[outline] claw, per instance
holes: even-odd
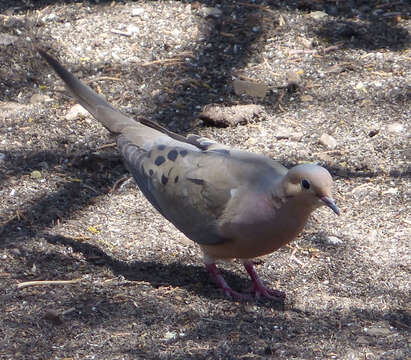
[[[274,289],[270,289],[265,286],[255,270],[253,262],[249,261],[245,261],[243,264],[246,270],[249,274],[253,282],[253,286],[252,291],[256,298],[263,297],[268,298],[274,300],[283,300],[286,296],[284,292]]]
[[[206,264],[206,268],[209,273],[216,283],[219,288],[221,288],[226,296],[234,299],[240,301],[246,300],[250,300],[251,298],[249,295],[243,294],[232,289],[227,283],[222,275],[219,271],[214,263],[210,264]]]
[[[264,297],[273,300],[283,300],[286,294],[278,290],[272,290],[265,287],[255,270],[252,262],[246,261],[248,262],[244,262],[244,266],[247,271],[250,275],[253,282],[253,286],[251,291],[255,298]],[[209,273],[216,283],[218,287],[222,289],[225,295],[238,301],[251,300],[254,298],[249,295],[238,292],[234,290],[229,286],[220,272],[214,263],[206,264],[206,268]]]

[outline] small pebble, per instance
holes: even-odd
[[[290,137],[291,137],[291,131],[289,128],[283,127],[278,127],[274,133],[274,137],[277,139],[286,139]]]
[[[136,17],[134,16],[139,16],[143,15],[145,11],[144,8],[138,7],[134,8],[133,8],[131,12],[131,16]]]
[[[343,240],[335,236],[327,236],[324,238],[324,242],[329,245],[339,245],[343,244]]]
[[[30,176],[33,179],[41,179],[42,177],[42,173],[40,171],[36,170],[32,171],[32,172]]]
[[[379,129],[373,129],[375,130],[371,130],[368,135],[369,137],[373,137],[377,135],[380,131]]]
[[[212,17],[217,19],[221,17],[223,13],[221,9],[213,7],[205,7],[200,10],[200,14],[204,17]]]
[[[330,149],[332,149],[336,148],[337,144],[337,140],[330,135],[325,133],[321,135],[319,142],[326,147]]]
[[[76,104],[68,111],[65,117],[66,120],[71,121],[78,119],[78,118],[87,116],[89,114],[87,110],[82,106],[80,104]]]
[[[48,22],[49,20],[49,22],[57,19],[57,15],[54,13],[50,13],[52,14],[49,14],[43,17],[42,19],[44,22]]]
[[[308,15],[308,16],[316,20],[320,20],[324,18],[328,17],[328,14],[322,11],[314,11],[312,12]]]
[[[171,340],[176,338],[177,336],[178,335],[174,332],[169,332],[169,331],[165,333],[165,339],[167,340]]]
[[[139,33],[140,30],[139,27],[133,24],[131,24],[127,26],[127,33],[131,34],[138,33]]]
[[[401,123],[395,122],[396,123],[389,124],[387,127],[387,131],[391,133],[402,133],[404,131],[404,127]]]

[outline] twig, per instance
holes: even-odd
[[[75,309],[77,308],[71,307],[73,308],[70,308],[62,312],[61,311],[61,316],[64,316],[77,310]]]
[[[88,83],[99,81],[107,80],[120,81],[122,80],[119,78],[107,76],[99,76],[101,77],[97,77],[86,81]]]
[[[322,50],[324,51],[321,52],[326,53],[327,53],[331,51],[337,50],[342,46],[345,44],[343,42],[339,42],[339,43],[328,47]]]
[[[305,54],[316,53],[319,51],[315,49],[292,49],[289,51],[289,55]]]
[[[88,236],[72,236],[71,239],[73,240],[80,241],[89,240],[92,238]]]
[[[129,176],[125,176],[116,181],[115,183],[109,192],[110,193],[111,193],[117,190],[117,188],[121,188],[120,189],[127,184],[132,180],[133,180],[133,178]]]
[[[344,42],[338,42],[336,44],[323,49],[291,49],[288,54],[291,56],[293,55],[306,54],[320,55],[323,54],[340,49],[341,46],[344,45]]]
[[[389,12],[385,13],[379,16],[385,18],[390,17],[405,16],[405,13],[399,12]]]
[[[92,187],[88,185],[84,184],[82,184],[82,186],[88,189],[97,194],[99,194],[101,193]]]
[[[111,144],[105,144],[97,148],[97,150],[100,150],[111,147],[114,147],[118,144],[114,143],[109,143]]]
[[[295,262],[301,266],[304,266],[304,263],[298,259],[297,259],[293,254],[290,258],[295,261]]]
[[[182,60],[177,58],[174,58],[170,59],[161,59],[149,62],[148,62],[141,64],[140,65],[144,67],[147,66],[155,65],[160,64],[165,64],[170,63],[170,64],[174,63],[178,63],[182,62]]]
[[[335,149],[337,150],[322,151],[316,152],[311,154],[312,156],[322,154],[336,153],[340,153],[343,151],[339,150]]]
[[[230,322],[213,319],[207,318],[201,318],[201,320],[205,321],[212,322],[220,324],[227,324]]]
[[[17,284],[17,288],[20,289],[31,286],[47,285],[51,285],[70,284],[74,284],[79,282],[83,279],[79,278],[78,279],[70,280],[52,280],[36,281],[32,281],[24,282]]]
[[[125,36],[130,37],[132,36],[132,33],[120,31],[121,30],[112,29],[111,31],[112,33]]]
[[[393,2],[385,4],[382,4],[376,5],[376,8],[381,8],[379,9],[386,8],[391,8],[397,5],[402,5],[404,4],[405,6],[404,2],[400,1],[396,2]]]

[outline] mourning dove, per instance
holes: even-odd
[[[279,163],[265,156],[234,149],[195,135],[181,136],[147,120],[137,121],[126,116],[111,106],[100,96],[63,67],[59,62],[44,51],[38,51],[53,68],[79,103],[84,107],[116,137],[117,145],[126,166],[133,176],[138,186],[149,201],[161,214],[190,239],[200,245],[206,268],[216,283],[227,295],[237,299],[249,298],[249,296],[233,290],[226,282],[216,266],[216,260],[240,259],[253,282],[252,293],[257,297],[261,296],[276,299],[285,297],[284,293],[266,288],[255,270],[252,259],[273,252],[296,238],[303,228],[313,210],[323,205],[328,206],[339,216],[339,211],[331,196],[332,178],[325,168],[312,164],[302,164],[288,169]]]

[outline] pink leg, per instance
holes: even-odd
[[[269,289],[265,286],[255,270],[254,265],[252,261],[245,261],[243,264],[246,270],[249,274],[253,282],[253,290],[252,290],[254,294],[257,298],[261,296],[266,298],[279,300],[285,298],[285,293],[278,290]]]
[[[231,297],[237,300],[247,300],[251,299],[251,297],[247,295],[234,291],[226,282],[224,278],[214,263],[210,264],[205,264],[207,270],[216,283],[218,287],[222,289],[224,292],[226,296]]]

